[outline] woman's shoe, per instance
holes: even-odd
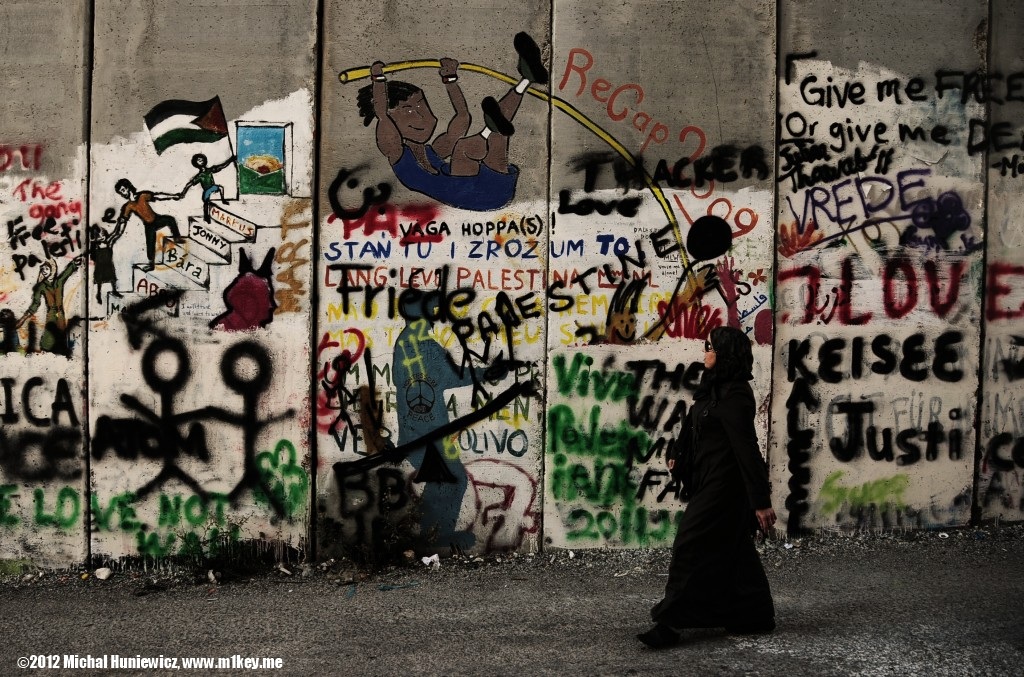
[[[658,623],[651,630],[637,635],[639,640],[652,649],[663,649],[675,645],[680,641],[681,637],[680,633],[669,626]]]

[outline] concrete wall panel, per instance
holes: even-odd
[[[774,66],[773,6],[769,3],[724,4],[639,2],[635,3],[558,3],[554,23],[551,209],[545,525],[546,542],[562,547],[644,547],[670,544],[683,506],[665,468],[665,452],[675,444],[683,414],[703,370],[703,342],[714,326],[742,326],[757,344],[758,370],[754,386],[762,406],[759,427],[762,442],[767,440],[766,412],[770,380],[772,241],[771,237],[774,91],[769,84]],[[751,18],[751,22],[724,22],[719,18],[733,10]]]
[[[0,62],[3,66],[0,106],[0,215],[5,235],[0,246],[0,354],[0,383],[3,389],[3,412],[0,416],[0,558],[27,558],[47,565],[85,559],[86,470],[85,451],[85,358],[83,322],[85,316],[84,225],[86,96],[88,3],[9,2],[0,7]]]
[[[990,103],[991,118],[983,136],[999,146],[989,148],[988,237],[987,239],[984,364],[982,390],[978,500],[983,518],[1017,520],[1024,518],[1024,492],[1021,479],[1024,472],[1024,417],[1021,372],[1021,320],[1024,301],[1021,282],[1024,271],[1024,208],[1021,201],[1024,154],[1024,146],[1021,142],[1024,122],[1024,94],[1019,90],[1024,81],[1024,59],[1021,54],[1019,37],[1024,26],[1024,11],[1012,2],[994,2],[992,8],[991,57],[993,80],[999,91]]]
[[[207,555],[239,541],[262,540],[304,548],[312,487],[308,430],[312,217],[311,208],[315,3],[299,1],[269,6],[217,1],[198,11],[175,4],[108,1],[96,2],[96,56],[93,105],[91,206],[95,224],[90,311],[90,372],[93,554],[97,557]]]
[[[974,421],[979,367],[981,268],[986,229],[984,215],[984,156],[972,141],[973,120],[984,120],[985,107],[964,82],[984,66],[984,2],[943,2],[933,14],[944,38],[934,41],[936,24],[897,22],[892,3],[872,2],[825,13],[817,3],[780,3],[779,130],[777,242],[779,256],[773,454],[777,501],[791,532],[814,527],[891,528],[965,524],[970,517],[973,480]]]
[[[481,1],[436,11],[420,5],[332,2],[326,5],[323,107],[321,234],[317,425],[321,478],[317,487],[325,552],[360,552],[412,547],[430,551],[535,549],[540,530],[544,331],[543,306],[547,211],[547,107],[542,83],[532,92],[512,90],[523,78],[514,41],[519,31],[533,36],[538,64],[547,45],[548,5],[536,1],[507,6]],[[427,146],[442,159],[452,155],[451,168],[438,171],[411,151]],[[490,122],[484,139],[486,97],[497,106],[515,131]],[[377,60],[388,65],[385,82],[373,84],[366,69]],[[389,114],[374,115],[373,96]],[[359,108],[360,97],[366,104],[366,125]]]

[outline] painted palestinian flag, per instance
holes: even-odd
[[[184,100],[167,100],[156,105],[143,117],[156,149],[159,154],[172,145],[184,143],[212,143],[227,137],[228,133],[227,124],[219,97],[215,97],[210,100],[199,102]]]

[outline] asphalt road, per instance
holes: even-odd
[[[337,563],[285,573],[276,570],[240,579],[225,571],[221,585],[137,572],[117,572],[106,582],[71,572],[7,578],[0,586],[0,675],[55,673],[57,669],[18,669],[18,658],[77,655],[79,661],[108,657],[106,669],[61,669],[59,674],[174,674],[171,670],[113,669],[109,655],[176,658],[228,658],[235,667],[178,669],[176,674],[402,675],[1024,675],[1024,529],[1019,527],[879,537],[824,536],[795,543],[771,541],[761,549],[776,600],[779,628],[770,636],[735,637],[718,630],[691,631],[680,646],[657,653],[640,645],[634,634],[649,627],[648,612],[664,588],[668,551],[583,551],[472,560],[443,560],[438,570],[417,562],[345,585],[353,572]],[[281,659],[280,669],[245,670],[241,657]]]

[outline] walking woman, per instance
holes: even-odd
[[[767,579],[751,536],[754,525],[766,534],[777,519],[771,504],[766,464],[759,451],[754,422],[756,407],[751,385],[753,358],[749,339],[741,330],[730,327],[714,328],[705,344],[705,371],[691,408],[693,428],[691,498],[680,522],[674,544],[665,596],[651,611],[655,626],[637,637],[650,648],[661,649],[677,643],[683,628],[723,627],[733,633],[769,633],[775,628],[774,606]]]

